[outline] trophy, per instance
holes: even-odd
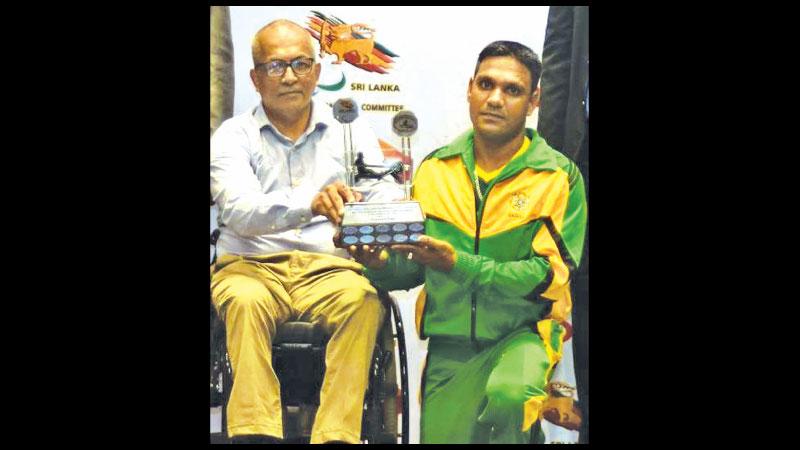
[[[404,191],[405,197],[403,201],[379,203],[367,202],[353,202],[345,203],[337,247],[346,247],[352,245],[390,245],[416,242],[424,232],[424,223],[425,217],[419,202],[411,200],[409,171],[410,151],[410,137],[417,129],[417,119],[411,111],[401,111],[393,118],[393,131],[401,136],[403,161],[392,165],[388,169],[378,172],[370,169],[363,161],[363,154],[356,155],[352,143],[350,124],[357,116],[357,104],[351,99],[340,99],[334,105],[334,116],[344,127],[344,145],[346,184],[351,190],[355,190],[355,184],[359,179],[366,178],[380,179],[389,174],[404,172]]]

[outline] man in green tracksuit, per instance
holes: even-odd
[[[535,52],[516,42],[496,41],[482,51],[467,91],[473,128],[425,158],[415,174],[413,192],[426,214],[426,234],[414,245],[394,245],[390,256],[367,246],[349,248],[351,254],[367,267],[365,275],[377,286],[389,290],[409,288],[426,283],[417,305],[417,326],[421,338],[429,338],[428,355],[422,381],[421,443],[512,443],[543,442],[538,423],[547,400],[545,388],[555,364],[560,360],[566,320],[571,309],[570,276],[581,258],[586,224],[586,203],[582,176],[574,163],[548,145],[534,129],[525,129],[525,119],[538,107],[541,63]]]

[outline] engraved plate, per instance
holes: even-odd
[[[399,243],[416,242],[424,232],[424,223],[425,217],[419,202],[413,201],[399,201],[401,202],[378,203],[345,203],[339,239],[336,243],[337,247],[368,244],[377,245],[389,245]]]

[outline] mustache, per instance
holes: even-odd
[[[499,118],[505,118],[505,116],[499,113],[491,111],[482,111],[478,113],[480,114],[478,115],[486,115]]]

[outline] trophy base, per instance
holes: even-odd
[[[415,201],[399,201],[401,202],[378,203],[345,203],[342,223],[339,229],[339,238],[334,246],[341,248],[356,245],[390,246],[394,244],[404,244],[416,242],[425,232],[424,222],[425,218],[420,203]]]

